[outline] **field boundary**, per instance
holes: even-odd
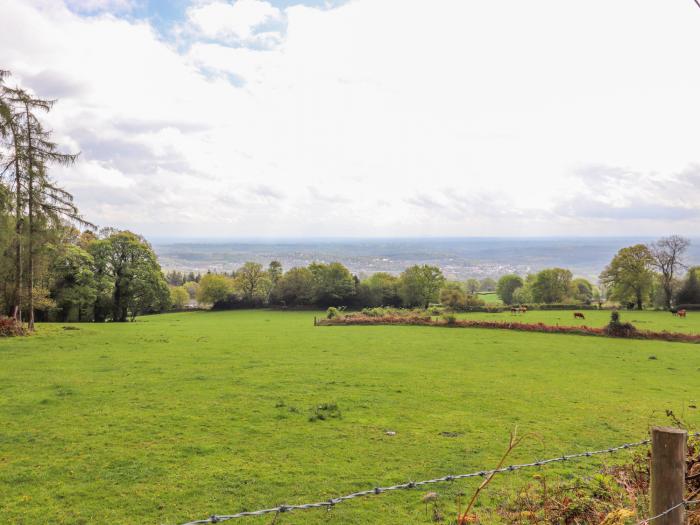
[[[315,326],[329,326],[358,325],[427,326],[453,328],[473,328],[510,330],[527,332],[550,333],[606,337],[621,339],[656,340],[669,342],[700,343],[700,334],[692,334],[677,332],[638,330],[621,335],[610,334],[604,327],[549,325],[540,322],[536,323],[459,319],[441,320],[426,316],[383,316],[375,317],[351,314],[329,319],[314,319]]]
[[[498,474],[512,472],[528,468],[538,468],[549,464],[596,456],[606,454],[611,454],[621,451],[652,444],[652,439],[645,439],[640,441],[628,443],[603,449],[563,455],[558,457],[521,464],[516,464],[505,467],[487,470],[481,470],[464,474],[448,475],[437,478],[420,481],[412,481],[392,486],[378,487],[341,496],[318,502],[293,505],[280,505],[275,507],[253,511],[245,511],[234,514],[222,515],[212,515],[208,518],[188,522],[182,525],[199,525],[211,523],[219,523],[233,519],[271,514],[280,514],[297,510],[304,510],[318,508],[330,509],[339,503],[360,497],[382,494],[386,492],[401,490],[408,490],[427,485],[471,478],[486,478]],[[700,500],[689,501],[684,500],[679,503],[650,518],[640,521],[637,525],[646,524],[670,513],[682,506],[687,506],[700,503]],[[700,438],[700,432],[688,433],[687,437]]]

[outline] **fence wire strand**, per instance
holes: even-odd
[[[558,457],[521,464],[517,464],[497,469],[483,470],[464,474],[452,475],[421,481],[410,481],[406,483],[384,487],[379,487],[329,499],[321,502],[292,505],[282,505],[275,507],[253,511],[247,511],[226,515],[213,515],[208,518],[185,523],[184,525],[197,525],[211,523],[218,523],[234,519],[252,516],[260,516],[268,514],[279,514],[296,510],[301,510],[317,508],[325,508],[329,509],[342,502],[360,497],[380,494],[392,491],[417,488],[421,486],[470,478],[485,477],[497,474],[511,472],[528,468],[539,467],[553,463],[561,462],[616,452],[651,444],[650,438],[640,441],[634,442],[604,449],[564,455]],[[690,502],[685,501],[657,516],[642,521],[637,525],[643,525],[671,512],[680,506],[698,502],[699,500]],[[688,437],[700,437],[700,432],[688,434]]]
[[[665,516],[671,513],[680,507],[689,507],[696,504],[700,504],[700,499],[689,501],[685,500],[667,509],[663,512],[649,518],[644,519],[638,522],[636,525],[647,525],[651,522],[655,520]]]

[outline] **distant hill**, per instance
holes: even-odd
[[[456,279],[495,277],[508,273],[526,274],[543,268],[557,266],[571,269],[574,274],[596,280],[600,272],[620,248],[642,242],[651,242],[655,238],[586,237],[582,238],[493,238],[389,239],[315,239],[260,241],[154,241],[153,245],[164,269],[204,271],[230,271],[240,266],[246,261],[255,261],[266,265],[273,259],[280,260],[286,270],[294,266],[304,266],[314,261],[326,262],[339,261],[346,265],[352,272],[361,276],[380,271],[399,273],[408,266],[415,264],[433,264],[439,266],[448,277]],[[700,238],[691,244],[687,259],[690,264],[700,264]]]

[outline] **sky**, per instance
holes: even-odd
[[[700,225],[700,8],[691,0],[357,0],[0,0],[0,68],[13,71],[11,81],[59,102],[45,119],[66,151],[82,152],[75,167],[53,169],[53,177],[74,195],[84,216],[95,223],[168,238],[380,236],[463,236],[694,235]]]

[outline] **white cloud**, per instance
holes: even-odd
[[[281,36],[279,31],[279,26],[283,19],[282,12],[265,0],[236,0],[232,2],[217,0],[212,2],[190,7],[187,12],[188,20],[199,34],[208,38],[227,42],[253,44],[268,47],[280,43]],[[266,26],[278,29],[274,31],[269,31],[260,30]]]
[[[183,50],[161,40],[146,22],[126,21],[110,15],[79,17],[56,2],[4,0],[0,29],[0,65],[44,95],[62,97],[50,119],[62,142],[84,152],[78,169],[57,172],[91,220],[160,235],[497,235],[693,233],[700,223],[697,215],[686,211],[700,195],[688,169],[699,163],[696,122],[700,122],[700,69],[691,67],[700,43],[700,13],[691,4],[635,0],[572,2],[541,0],[535,3],[446,0],[357,0],[331,10],[296,6],[281,11],[263,1],[196,3],[188,11],[190,45]],[[274,37],[262,46],[260,34]]]

